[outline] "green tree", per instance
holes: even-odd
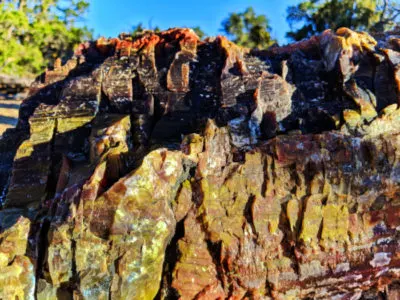
[[[148,27],[150,28],[145,28],[142,23],[143,22],[141,22],[136,25],[132,27],[131,35],[134,36],[132,37],[138,36],[150,31],[157,33],[161,31],[159,27],[157,26],[154,27],[150,26]]]
[[[203,39],[206,35],[204,31],[198,26],[194,26],[196,27],[192,27],[193,30],[197,35],[200,39]]]
[[[16,76],[23,76],[28,77],[33,76],[41,72],[46,67],[50,66],[54,62],[55,58],[59,57],[64,60],[72,54],[75,46],[82,40],[91,38],[91,33],[86,27],[78,26],[82,16],[88,8],[88,2],[81,0],[3,0],[0,4],[0,73]]]
[[[158,26],[152,27],[154,26],[149,25],[149,29],[145,28],[141,22],[134,26],[133,26],[131,34],[134,37],[140,35],[141,35],[146,32],[151,31],[157,33],[161,31],[161,30]],[[201,39],[206,36],[206,35],[199,26],[194,26],[196,27],[192,27],[192,29],[199,37]]]
[[[268,18],[264,15],[257,15],[252,7],[248,7],[244,12],[240,13],[231,13],[229,17],[222,22],[222,31],[232,39],[236,44],[251,48],[265,48],[276,42],[271,37],[270,33],[271,29]]]
[[[287,12],[287,20],[292,30],[286,34],[287,37],[296,40],[300,40],[322,32],[327,29],[336,29],[342,27],[347,27],[356,30],[384,30],[393,27],[400,14],[400,4],[395,0],[309,0],[300,2],[298,5],[288,7]],[[301,24],[301,28],[293,29],[297,24]]]
[[[400,20],[400,3],[396,0],[381,0],[379,3],[378,7],[379,17],[379,21],[374,24],[372,28],[372,30],[378,31],[382,31],[391,29],[397,25],[399,25],[398,24]]]

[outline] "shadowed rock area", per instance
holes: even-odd
[[[101,39],[81,45],[73,58],[38,77],[20,108],[17,128],[6,130],[0,141],[0,299],[371,299],[398,299],[400,291],[400,89],[400,32],[389,32],[374,36],[342,28],[293,44],[260,51],[240,48],[222,36],[201,41],[190,29],[172,29],[159,33],[148,33],[134,39],[124,36],[113,39]]]

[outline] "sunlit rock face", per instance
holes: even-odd
[[[339,299],[397,299],[400,274],[400,108],[400,32],[390,32],[374,37],[342,28],[294,44],[262,50],[242,49],[221,36],[201,41],[190,29],[175,29],[134,38],[124,36],[82,44],[72,59],[39,77],[31,87],[29,96],[22,104],[17,128],[6,132],[0,141],[0,299]]]

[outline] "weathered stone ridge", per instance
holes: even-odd
[[[376,37],[342,28],[291,45],[261,50],[242,49],[222,36],[201,41],[190,29],[172,29],[159,33],[148,33],[136,38],[125,36],[82,44],[72,59],[39,77],[21,107],[18,128],[7,132],[0,141],[0,299],[370,299],[398,297],[400,273],[400,151],[400,32],[389,32]]]

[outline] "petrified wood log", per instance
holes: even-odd
[[[13,91],[23,90],[29,87],[32,81],[31,79],[12,76],[0,73],[0,90],[8,90]]]
[[[376,37],[342,28],[295,44],[260,51],[240,48],[221,36],[202,41],[189,29],[173,29],[155,34],[149,33],[137,38],[102,39],[81,45],[74,57],[65,64],[43,74],[32,85],[29,97],[21,104],[18,128],[7,131],[0,141],[0,187],[1,195],[0,228],[0,299],[366,299],[397,299],[400,267],[400,33],[392,32]]]
[[[33,79],[29,78],[23,78],[1,74],[0,72],[0,100],[22,100],[26,97],[31,83],[32,83]]]

